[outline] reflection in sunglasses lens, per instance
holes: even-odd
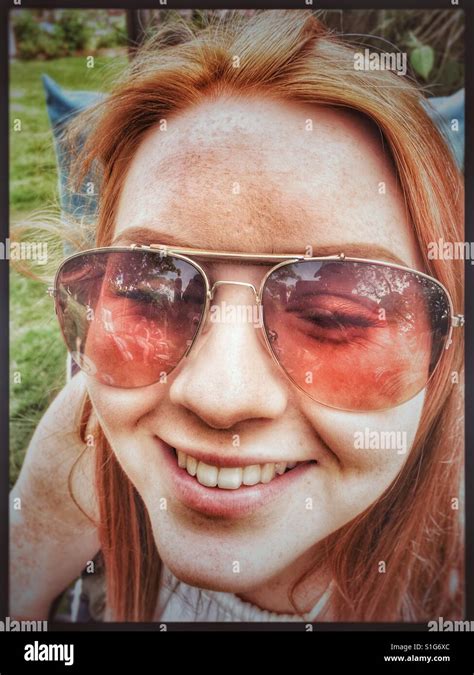
[[[164,380],[185,354],[193,340],[200,324],[205,304],[205,284],[201,272],[190,263],[172,256],[164,256],[148,251],[124,251],[120,252],[98,251],[76,257],[65,263],[58,276],[57,292],[57,306],[58,316],[67,345],[73,357],[80,367],[103,383],[118,387],[140,387]]]
[[[316,401],[332,407],[349,410],[374,410],[392,407],[408,400],[424,388],[441,355],[449,329],[449,301],[443,289],[433,281],[416,273],[381,264],[345,261],[304,261],[283,266],[273,272],[266,281],[263,298],[265,328],[271,348],[280,364],[293,381]]]

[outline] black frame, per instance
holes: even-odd
[[[468,259],[465,263],[466,317],[466,346],[465,363],[466,377],[465,400],[465,478],[466,592],[466,620],[474,620],[474,374],[474,351],[468,347],[474,343],[474,327],[470,320],[474,315],[474,268]],[[5,516],[8,512],[8,429],[7,424],[9,407],[8,330],[8,261],[0,261],[0,324],[3,328],[0,332],[0,457],[0,619],[8,615],[8,522]],[[160,5],[157,0],[141,0],[140,7],[154,9],[228,9],[230,4],[233,9],[355,9],[381,8],[380,0],[325,0],[321,6],[317,0],[310,6],[303,0],[205,0],[167,0],[167,5]],[[9,210],[8,197],[8,134],[9,130],[8,96],[0,96],[0,152],[2,172],[0,183],[0,229],[2,238],[7,239]],[[465,13],[466,119],[472,121],[474,86],[472,68],[474,61],[473,21],[474,7],[468,6],[468,0],[460,0],[454,10],[463,9]],[[327,633],[337,631],[387,632],[412,631],[423,632],[427,630],[426,624],[388,623],[314,623],[314,631]],[[22,6],[26,8],[59,8],[64,7],[81,9],[94,8],[135,9],[133,0],[27,0]],[[471,127],[467,122],[465,141],[466,152],[465,163],[466,207],[465,241],[474,241],[474,189],[472,154],[473,144]],[[161,632],[158,624],[114,623],[101,624],[50,624],[50,631],[73,632],[105,632],[110,631]],[[308,624],[289,624],[276,622],[269,624],[209,624],[209,631],[277,631],[308,632]],[[9,0],[8,7],[1,6],[0,43],[3,47],[0,58],[0,75],[3,92],[8,90],[8,10],[20,8]],[[450,9],[449,0],[386,0],[384,9]],[[166,623],[167,631],[207,630],[204,624]],[[48,634],[20,635],[26,641],[47,639]],[[440,643],[459,636],[429,633],[430,638],[437,637]],[[357,644],[357,650],[364,650],[369,643]]]

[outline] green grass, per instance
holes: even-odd
[[[11,378],[10,401],[11,430],[10,435],[10,479],[14,481],[22,464],[25,451],[32,433],[45,409],[54,396],[64,383],[66,354],[55,319],[51,298],[46,294],[44,285],[11,271],[10,278],[10,305],[11,309],[10,332],[10,374]]]
[[[85,57],[71,57],[48,61],[12,62],[10,72],[10,207],[11,223],[19,222],[37,210],[52,210],[58,214],[57,173],[52,134],[46,109],[43,86],[40,78],[42,73],[48,74],[66,89],[87,90],[104,90],[104,74],[109,79],[111,71],[120,70],[127,63],[122,55],[113,59],[96,57],[94,69],[87,68]],[[46,293],[46,285],[20,274],[12,268],[10,276],[10,481],[14,483],[22,464],[25,451],[36,425],[51,401],[65,382],[66,368],[66,352],[55,317],[52,300]],[[21,119],[21,131],[13,131],[13,119]]]
[[[95,57],[95,68],[86,68],[86,56],[64,58],[51,61],[17,61],[12,63],[10,71],[10,202],[12,209],[26,211],[44,207],[57,201],[57,177],[53,141],[46,108],[44,91],[41,81],[41,74],[46,73],[66,89],[91,90],[104,90],[103,76],[125,65],[125,59],[121,56],[114,59]],[[13,119],[21,119],[21,131],[13,131]]]

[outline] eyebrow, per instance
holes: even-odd
[[[170,246],[175,246],[186,247],[187,243],[183,238],[168,232],[161,232],[156,229],[147,227],[139,226],[141,227],[130,227],[120,232],[110,245],[130,245],[134,243],[147,245],[154,243]]]
[[[391,262],[401,266],[414,267],[388,249],[377,244],[370,244],[358,242],[348,242],[343,244],[327,244],[313,247],[313,257],[323,257],[343,253],[348,257],[357,257]],[[165,246],[173,246],[187,248],[193,248],[185,238],[169,232],[163,232],[153,228],[141,226],[126,228],[113,241],[111,246],[138,244],[148,245],[153,244],[161,244]],[[270,252],[276,255],[286,255],[290,254],[305,255],[306,244],[299,252],[294,250],[288,251]],[[206,247],[196,246],[196,249]],[[207,250],[212,251],[212,246]],[[256,254],[261,253],[255,250]]]

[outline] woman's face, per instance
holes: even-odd
[[[160,556],[179,578],[198,586],[249,594],[309,564],[315,545],[369,507],[391,484],[407,459],[420,418],[425,392],[399,407],[372,413],[356,413],[327,408],[313,401],[290,383],[271,359],[253,322],[208,321],[190,353],[163,383],[130,390],[106,386],[88,377],[88,387],[96,412],[121,466],[140,494],[148,510]],[[131,162],[118,205],[116,236],[127,243],[138,241],[129,228],[145,227],[151,230],[147,243],[176,244],[196,248],[268,253],[307,252],[310,246],[314,255],[339,253],[389,261],[398,260],[409,267],[422,268],[410,220],[391,164],[374,129],[350,113],[303,104],[231,96],[207,101],[167,121],[167,129],[156,127],[147,134]],[[217,468],[298,462],[305,464],[265,485],[232,489],[205,487],[179,467],[170,447]],[[261,265],[222,262],[204,265],[212,283],[218,279],[248,282],[258,286],[268,268]],[[256,301],[250,287],[222,284],[212,302],[217,305],[250,305]],[[398,432],[404,443],[386,450],[362,446],[355,439],[365,432]],[[197,472],[202,482],[211,481],[217,470]],[[236,474],[227,473],[231,485]],[[265,469],[270,478],[274,468]]]

